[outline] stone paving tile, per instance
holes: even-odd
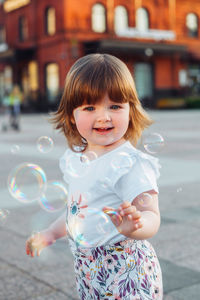
[[[190,254],[187,256],[180,259],[178,259],[176,260],[176,264],[180,266],[189,268],[194,270],[198,272],[200,272],[200,260],[199,249],[197,249],[192,255]]]
[[[10,276],[17,276],[19,274],[19,270],[18,270],[14,267],[9,265],[0,258],[0,281],[1,279],[2,278]]]
[[[166,211],[179,211],[180,208],[197,206],[199,202],[197,196],[198,195],[194,195],[194,191],[199,189],[199,185],[200,179],[198,182],[197,180],[194,182],[189,182],[179,183],[175,182],[173,186],[169,185],[165,186],[160,186],[159,201],[161,211],[161,215]],[[162,177],[162,172],[161,175]]]
[[[180,260],[184,258],[188,258],[189,260],[189,256],[196,255],[200,242],[200,237],[198,237],[196,233],[189,235],[186,233],[185,237],[181,237],[181,239],[177,234],[177,239],[169,240],[156,243],[152,243],[154,246],[156,250],[158,256],[174,262],[177,260]]]
[[[34,298],[30,298],[30,300],[79,300],[79,298],[72,295],[71,296],[67,295],[67,296],[62,294],[58,292],[53,292],[55,293],[52,293],[45,295],[40,296],[35,298],[34,296]],[[28,298],[27,300],[29,300]]]
[[[162,214],[163,218],[169,218],[177,222],[190,223],[194,224],[199,221],[200,211],[200,207],[196,205],[197,206],[191,206],[181,207],[177,210],[173,208],[169,209],[171,210],[166,211]]]
[[[172,295],[167,294],[169,295],[164,295],[163,300],[177,300],[175,299],[171,296]]]
[[[163,299],[166,300],[199,300],[200,298],[200,283],[196,285],[192,285],[188,287],[183,288],[180,290],[174,291],[172,292]]]
[[[166,294],[170,294],[170,292],[191,286],[195,285],[196,284],[200,284],[200,272],[198,272],[188,268],[179,266],[169,261],[162,259],[160,259],[160,263],[163,275],[163,279],[164,293]],[[192,298],[190,299],[194,300],[192,299],[196,300],[198,299]]]
[[[31,299],[31,297],[35,297],[41,295],[41,296],[46,294],[47,293],[52,292],[52,288],[40,282],[35,280],[27,275],[22,274],[24,273],[19,273],[18,275],[1,277],[0,284],[0,299],[5,300],[24,300]]]
[[[195,243],[196,247],[198,244],[198,239],[200,243],[199,231],[199,227],[190,226],[187,225],[189,224],[176,222],[172,219],[167,218],[163,218],[161,221],[161,225],[159,230],[157,234],[151,239],[151,241],[154,245],[157,252],[159,252],[159,255],[162,256],[162,251],[165,251],[164,252],[168,249],[168,245],[172,242],[177,242],[177,240],[184,240],[188,237],[188,241],[192,242],[194,238],[197,240]],[[184,256],[184,251],[185,247],[183,247],[182,251]]]

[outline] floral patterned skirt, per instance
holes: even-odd
[[[72,240],[69,240],[70,244],[75,260],[75,271],[78,293],[81,300],[115,300],[150,300],[154,299],[161,300],[163,299],[162,283],[162,275],[158,259],[153,248],[149,242],[145,240],[140,241],[132,240],[128,240],[117,243],[111,246],[101,246],[94,248],[78,248]]]

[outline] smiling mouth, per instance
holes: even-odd
[[[114,127],[111,127],[107,128],[94,128],[94,130],[101,133],[101,132],[104,133],[102,132],[107,132],[111,131]]]

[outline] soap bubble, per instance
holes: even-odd
[[[143,193],[136,198],[138,198],[138,202],[140,206],[147,207],[151,205],[152,204],[153,198],[151,194],[147,193]]]
[[[11,149],[10,150],[12,154],[16,154],[19,153],[20,149],[19,145],[12,145]]]
[[[130,154],[129,154],[125,152],[118,152],[111,161],[111,166],[115,171],[119,171],[120,169],[124,169],[126,168],[127,170],[131,168],[136,160],[136,158],[135,157],[131,157]]]
[[[1,226],[5,225],[6,222],[9,214],[10,212],[6,209],[0,209],[0,225],[3,225]]]
[[[110,233],[111,229],[113,228],[109,226],[110,221],[111,222],[109,217],[103,212],[102,211],[95,208],[89,208],[88,210],[87,208],[87,213],[85,214],[85,218],[71,217],[69,220],[68,225],[72,236],[77,245],[77,246],[84,247],[96,247],[102,245],[103,243]],[[92,229],[91,231],[91,226],[87,226],[89,221],[92,225]]]
[[[182,187],[178,187],[180,188],[177,188],[177,193],[182,192]]]
[[[8,177],[8,188],[11,195],[16,199],[21,202],[26,203],[32,202],[37,200],[40,198],[44,191],[46,182],[46,177],[45,173],[41,167],[35,164],[31,163],[24,163],[15,167],[10,173]]]
[[[57,181],[50,181],[46,184],[44,192],[40,199],[39,198],[39,203],[42,208],[48,212],[56,212],[62,209],[66,206],[68,193],[67,188],[64,184],[64,183]]]
[[[98,157],[96,153],[92,151],[88,151],[86,154],[82,154],[81,159],[82,162],[90,164],[88,163],[93,160],[94,160]]]
[[[146,151],[152,154],[154,154],[158,152],[163,148],[164,144],[164,139],[160,134],[156,133],[152,133],[148,135],[143,137],[142,139],[143,143],[143,145]]]
[[[88,168],[90,163],[89,158],[88,160],[86,156],[84,162],[81,161],[81,156],[79,155],[75,155],[74,153],[70,155],[69,155],[66,160],[65,162],[66,166],[66,172],[71,176],[77,178],[84,177],[88,172]]]
[[[38,138],[37,143],[37,149],[42,153],[47,153],[51,151],[53,147],[54,144],[52,139],[50,137],[46,136],[42,136]]]

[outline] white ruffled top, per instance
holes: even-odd
[[[128,141],[111,151],[89,162],[82,162],[80,153],[76,153],[68,149],[60,159],[60,167],[63,173],[64,179],[69,185],[69,193],[66,218],[66,227],[72,240],[76,242],[79,247],[94,247],[102,245],[111,244],[124,240],[126,238],[119,233],[107,216],[102,211],[103,206],[110,206],[116,208],[124,201],[132,202],[138,195],[149,190],[153,190],[158,193],[157,179],[160,175],[159,171],[160,167],[158,159],[137,149]]]

